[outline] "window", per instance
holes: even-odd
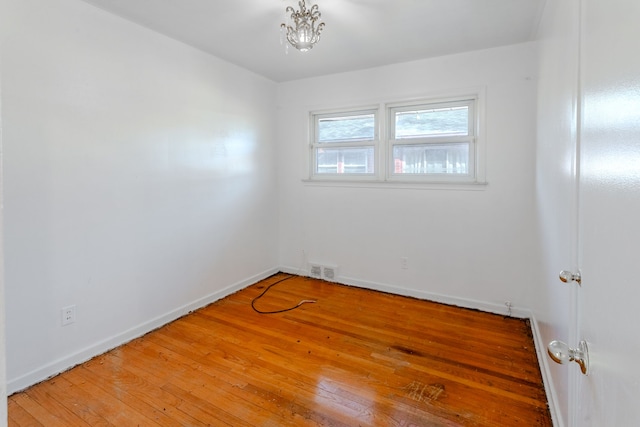
[[[377,121],[378,111],[375,109],[358,111],[321,114],[313,114],[314,140],[312,144],[313,169],[312,176],[342,176],[346,175],[363,176],[376,176],[376,151],[378,136],[378,126]]]
[[[359,110],[311,113],[312,137],[310,179],[315,180],[364,180],[399,182],[453,182],[472,183],[477,182],[478,144],[477,132],[478,124],[477,96],[424,101],[397,103]],[[379,134],[384,134],[385,138],[379,138]]]
[[[389,107],[389,157],[390,161],[389,174],[390,179],[415,179],[439,181],[454,181],[458,180],[469,181],[475,179],[475,99],[467,99],[444,102],[424,103],[409,105],[396,105]]]

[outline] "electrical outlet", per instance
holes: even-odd
[[[65,326],[75,322],[76,320],[76,305],[73,305],[62,308],[62,326]]]
[[[408,258],[406,257],[402,257],[401,260],[401,268],[406,270],[407,268],[408,270]]]

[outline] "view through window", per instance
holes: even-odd
[[[464,98],[391,104],[368,109],[311,114],[313,140],[311,144],[312,169],[310,175],[313,180],[326,178],[342,180],[369,179],[380,181],[446,181],[471,182],[476,179],[477,127],[478,117],[476,96]],[[380,138],[381,129],[386,129],[385,137]]]

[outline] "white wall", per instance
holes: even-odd
[[[534,208],[534,178],[537,52],[535,42],[401,64],[367,70],[283,83],[278,87],[278,121],[280,208],[280,263],[288,270],[307,269],[307,260],[338,265],[341,282],[349,283],[506,312],[505,301],[511,301],[516,308],[529,307],[527,289],[537,284]],[[469,191],[447,188],[439,190],[369,187],[365,188],[321,186],[303,183],[308,146],[308,111],[316,109],[347,107],[413,98],[478,87],[486,88],[486,174],[488,186]],[[409,269],[401,269],[400,257],[407,257]]]
[[[579,0],[547,1],[538,36],[540,45],[539,66],[537,149],[536,151],[536,205],[541,253],[539,270],[543,273],[543,278],[531,294],[530,303],[543,344],[558,339],[574,345],[575,341],[575,329],[569,320],[575,315],[575,284],[562,284],[557,277],[561,269],[577,271],[577,215],[576,168],[578,81],[579,25]],[[570,369],[553,363],[545,356],[543,361],[546,366],[547,380],[547,390],[552,392],[557,410],[556,426],[568,425],[570,385],[569,380]]]
[[[274,155],[275,83],[111,15],[77,0],[3,0],[0,25],[2,33],[2,111],[4,159],[7,374],[10,392],[23,387],[167,321],[193,308],[273,272],[277,265],[277,190]],[[61,307],[77,305],[77,323],[61,327]]]

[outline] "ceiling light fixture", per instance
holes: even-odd
[[[320,34],[323,29],[325,24],[323,22],[317,23],[321,16],[317,5],[313,5],[310,9],[306,9],[305,0],[300,0],[298,3],[300,10],[296,11],[293,7],[289,6],[285,9],[285,14],[290,14],[290,26],[283,22],[281,25],[281,32],[286,31],[286,39],[291,45],[302,52],[310,50],[320,40]]]

